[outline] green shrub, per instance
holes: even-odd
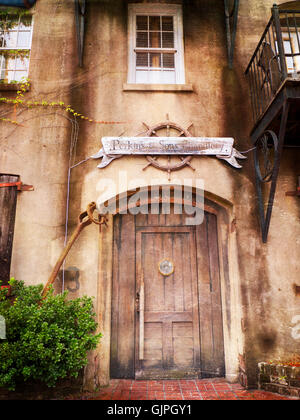
[[[11,299],[6,298],[7,290],[0,290],[0,313],[6,320],[6,340],[0,340],[0,387],[4,387],[10,390],[14,390],[17,384],[29,380],[38,380],[44,382],[50,387],[55,386],[58,379],[70,377],[77,377],[79,372],[87,363],[87,351],[95,349],[102,334],[94,335],[97,325],[94,319],[95,315],[91,298],[85,297],[67,301],[67,292],[54,296],[51,289],[43,303],[41,293],[44,286],[25,286],[24,282],[11,279]]]

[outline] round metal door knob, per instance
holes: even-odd
[[[167,276],[171,275],[174,271],[174,264],[172,261],[167,259],[163,259],[158,265],[159,271],[163,276]]]

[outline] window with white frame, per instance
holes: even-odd
[[[128,26],[129,50],[128,83],[155,84],[185,84],[183,38],[182,9],[181,5],[152,4],[130,4],[128,7],[129,24]]]
[[[299,46],[299,36],[297,33],[293,33],[287,34],[283,33],[283,41],[284,49],[286,56],[287,71],[288,73],[292,73],[299,72],[300,68]]]
[[[32,35],[32,16],[26,14],[22,16],[10,15],[0,16],[0,79],[2,82],[9,83],[20,82],[27,78],[28,74]]]
[[[282,32],[283,45],[284,49],[285,56],[287,69],[288,74],[296,73],[300,73],[300,35],[295,31],[290,30],[289,32]],[[279,55],[279,50],[278,43],[279,42],[275,41],[276,49],[277,54]]]

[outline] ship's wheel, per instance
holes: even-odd
[[[168,177],[169,181],[171,172],[179,170],[186,166],[188,166],[195,171],[190,162],[191,162],[193,156],[182,156],[178,155],[174,156],[170,155],[166,156],[161,156],[147,155],[148,164],[142,169],[144,170],[150,166],[152,166],[163,171],[168,172]],[[170,122],[167,115],[167,120],[163,122],[150,127],[145,123],[143,123],[147,129],[146,136],[149,137],[153,136],[162,137],[193,137],[188,130],[191,126],[191,124],[186,130],[174,122]]]

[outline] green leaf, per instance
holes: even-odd
[[[71,300],[67,300],[67,292],[55,296],[52,288],[43,302],[41,295],[44,285],[32,286],[26,286],[23,281],[18,281],[12,278],[10,282],[13,305],[5,296],[2,300],[0,290],[0,314],[6,317],[7,339],[0,342],[0,386],[13,390],[18,382],[35,379],[44,382],[49,386],[54,386],[59,379],[69,376],[76,376],[81,369],[87,364],[87,354],[89,350],[95,349],[102,335],[94,333],[97,327],[92,299],[86,296]]]

